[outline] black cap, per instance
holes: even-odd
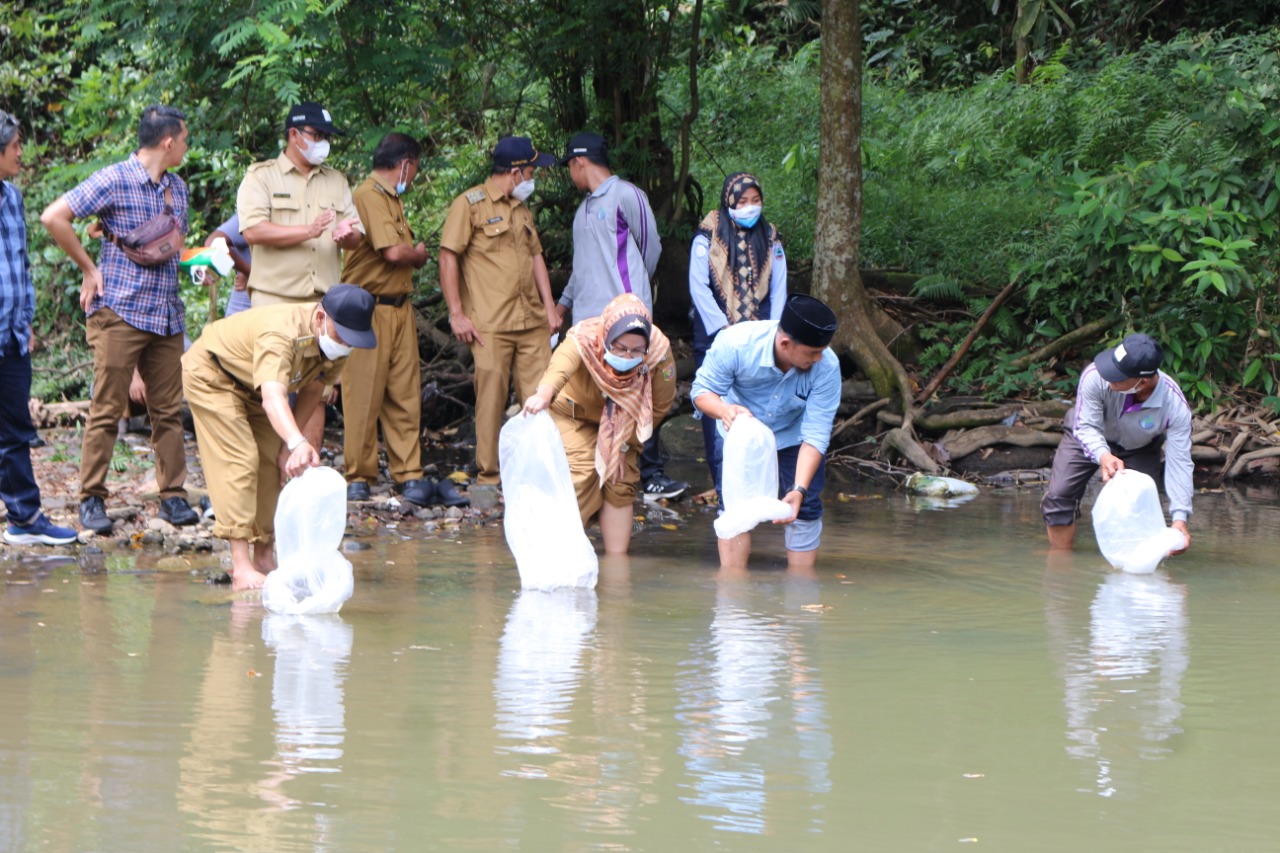
[[[346,344],[355,348],[370,349],[376,347],[376,337],[372,327],[372,321],[375,305],[374,297],[367,291],[356,285],[345,283],[340,283],[331,287],[320,301],[325,311],[333,320],[339,335]]]
[[[1130,379],[1155,375],[1162,361],[1162,347],[1149,335],[1134,333],[1125,337],[1121,344],[1098,354],[1094,360],[1094,364],[1099,374],[1109,382],[1122,382]]]
[[[824,303],[813,297],[803,294],[796,293],[789,296],[784,306],[779,323],[781,329],[797,342],[803,345],[813,347],[826,347],[834,336],[837,326],[835,313]]]
[[[335,135],[345,135],[345,133],[334,125],[330,113],[318,102],[302,102],[292,107],[288,113],[285,125],[286,130],[291,128],[309,126],[319,132]]]
[[[642,335],[648,342],[651,334],[651,324],[647,318],[641,315],[636,314],[622,316],[612,324],[606,334],[606,346],[611,346],[620,337],[625,334],[632,333]]]
[[[595,157],[599,159],[607,159],[608,146],[603,137],[593,132],[581,132],[570,139],[565,155],[557,162],[561,166],[565,166],[573,157],[584,156]]]
[[[495,147],[493,153],[493,166],[501,168],[507,168],[534,166],[548,166],[555,165],[557,159],[551,154],[539,153],[528,137],[508,136],[500,140]]]

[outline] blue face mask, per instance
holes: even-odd
[[[762,212],[762,205],[750,205],[740,208],[733,208],[729,209],[730,216],[738,226],[744,229],[749,229],[755,226],[759,220]]]
[[[604,352],[604,361],[618,372],[623,373],[629,372],[639,366],[643,361],[642,357],[625,358],[608,351]]]
[[[396,191],[398,196],[404,194],[407,188],[408,184],[405,179],[407,176],[407,165],[402,164],[400,175],[400,179],[396,185]]]

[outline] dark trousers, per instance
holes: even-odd
[[[809,521],[819,519],[823,516],[823,507],[821,493],[825,485],[825,454],[807,488],[807,495],[803,498],[797,520]],[[777,451],[778,471],[778,498],[782,499],[795,483],[795,472],[801,445],[797,445]],[[714,445],[712,464],[718,504],[723,512],[724,502],[722,491],[723,438],[717,435]]]
[[[10,337],[0,352],[0,494],[12,523],[22,524],[31,521],[40,511],[41,496],[32,469],[29,443],[36,435],[31,419],[28,405],[32,374],[30,355],[20,354],[17,342]]]

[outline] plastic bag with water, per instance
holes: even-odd
[[[1165,519],[1155,482],[1150,476],[1132,469],[1124,469],[1111,478],[1101,491],[1092,509],[1094,532],[1101,552],[1113,567],[1133,574],[1145,574],[1154,572],[1159,563],[1173,550],[1181,549],[1185,544],[1185,538],[1181,532],[1165,525]]]
[[[772,431],[755,417],[740,417],[735,419],[723,442],[721,485],[724,510],[713,523],[716,533],[720,539],[729,539],[751,530],[761,522],[787,518],[793,513],[791,507],[778,498],[779,485],[776,441]]]
[[[561,436],[550,415],[545,411],[533,416],[522,415],[509,419],[500,432],[499,452],[504,501],[504,529],[507,543],[515,558],[523,587],[527,589],[594,588],[598,578],[598,558],[583,529],[576,496]]]
[[[337,613],[354,592],[353,566],[338,550],[346,527],[346,483],[344,477],[332,468],[314,466],[289,482],[282,490],[275,515],[275,525],[278,568],[268,574],[262,590],[263,605],[271,612],[286,614],[308,614]]]

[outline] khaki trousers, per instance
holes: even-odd
[[[550,360],[550,333],[544,325],[530,330],[511,332],[481,332],[485,345],[472,344],[471,349],[474,362],[474,384],[476,400],[476,458],[478,469],[477,484],[497,485],[499,481],[498,439],[508,401],[513,373],[519,404],[533,394]]]
[[[343,373],[342,392],[346,481],[376,482],[378,476],[377,453],[377,428],[380,423],[387,450],[389,474],[398,483],[422,478],[420,431],[421,394],[420,365],[414,307],[408,302],[401,306],[376,305],[372,326],[378,340],[374,349],[354,349]]]
[[[278,459],[283,442],[271,426],[261,402],[220,368],[198,340],[182,359],[184,389],[195,421],[198,447],[210,497],[216,516],[213,534],[221,538],[247,540],[252,543],[271,543],[274,537],[274,515],[281,489]]]
[[[639,459],[639,445],[632,442],[628,444],[622,474],[619,481],[601,485],[595,462],[599,426],[597,422],[580,420],[565,415],[553,409],[551,413],[554,422],[559,430],[565,450],[583,524],[588,524],[606,501],[612,506],[629,506],[634,503],[640,478]]]
[[[94,391],[81,448],[80,497],[109,497],[106,480],[117,438],[118,421],[128,415],[129,388],[136,366],[146,386],[148,414],[151,424],[157,483],[161,498],[185,497],[186,461],[181,414],[183,334],[159,335],[143,331],[125,322],[112,309],[104,307],[89,316],[86,323],[87,341],[94,354]]]

